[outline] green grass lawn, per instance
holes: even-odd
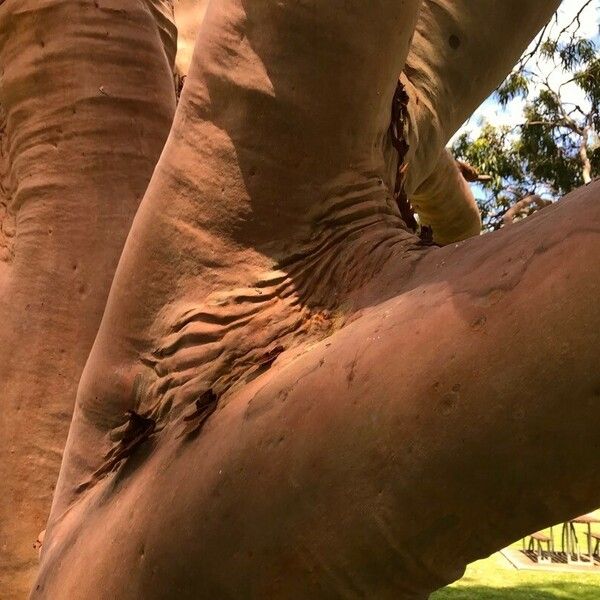
[[[592,573],[548,573],[514,569],[502,555],[496,554],[489,558],[469,565],[464,577],[459,581],[433,594],[429,600],[554,600],[558,599],[579,600],[600,600],[600,574]],[[582,527],[577,526],[578,535],[582,551],[587,552],[587,540]],[[553,528],[556,549],[560,548],[561,526]],[[522,543],[519,541],[514,544],[520,548]]]

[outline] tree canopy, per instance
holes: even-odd
[[[582,14],[593,5],[591,0],[583,3],[573,18],[560,29],[557,16],[544,28],[532,46],[522,57],[511,73],[495,92],[495,98],[504,108],[517,99],[525,100],[520,122],[513,126],[484,123],[475,136],[468,132],[463,133],[453,142],[452,151],[455,157],[473,167],[478,173],[474,190],[481,210],[485,230],[497,229],[514,218],[524,216],[591,180],[600,174],[600,146],[598,134],[600,130],[600,55],[595,40],[580,35]]]

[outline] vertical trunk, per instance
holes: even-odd
[[[384,181],[385,165],[382,148],[389,127],[391,101],[416,20],[421,0],[406,1],[400,9],[395,0],[380,1],[375,8],[361,1],[321,0],[310,5],[290,0],[281,3],[225,0],[210,4],[167,143],[137,215],[116,273],[102,324],[83,378],[52,512],[57,516],[68,507],[78,487],[101,465],[109,429],[121,425],[126,410],[157,410],[162,425],[213,385],[220,396],[277,342],[286,347],[332,321],[320,326],[316,314],[337,312],[351,289],[369,280],[396,247],[412,245]],[[149,385],[142,402],[130,392],[138,375]]]
[[[128,230],[168,132],[174,109],[172,70],[176,36],[170,18],[172,10],[167,0],[140,2],[133,0],[9,0],[0,7],[0,102],[2,106],[0,198],[0,472],[4,500],[0,504],[0,598],[24,598],[34,573],[37,555],[32,546],[45,524],[69,424],[79,377],[100,320],[112,276]]]

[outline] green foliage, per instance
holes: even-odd
[[[510,74],[500,87],[496,91],[497,96],[500,103],[505,106],[512,100],[518,97],[527,97],[529,90],[529,81],[525,74],[519,70]]]
[[[454,142],[452,150],[455,157],[469,164],[489,178],[474,185],[474,190],[481,208],[485,229],[495,229],[501,226],[503,216],[515,202],[526,196],[535,194],[547,199],[554,200],[600,174],[600,145],[598,135],[600,128],[600,55],[593,41],[577,36],[577,30],[566,28],[554,34],[548,26],[542,33],[533,51],[526,54],[496,92],[496,98],[503,107],[518,97],[525,100],[521,123],[515,127],[495,126],[486,122],[475,139],[464,133]],[[585,97],[587,105],[583,106],[566,101],[563,97],[564,86],[578,87]],[[559,86],[551,82],[549,76],[543,77],[540,61],[553,64],[554,70],[565,75]],[[578,24],[584,5],[570,25]],[[535,67],[527,66],[535,58]]]
[[[514,202],[518,196],[524,195],[529,183],[526,176],[526,168],[522,165],[515,145],[515,141],[510,135],[511,129],[507,127],[495,127],[489,124],[484,124],[478,137],[473,141],[467,133],[462,134],[455,142],[452,149],[455,157],[473,166],[480,172],[490,176],[490,180],[479,184],[487,194],[478,197],[478,202],[481,212],[484,225],[486,229],[493,229],[498,215],[505,212]]]
[[[595,46],[591,40],[577,38],[568,43],[556,45],[555,53],[559,56],[564,70],[571,71],[578,66],[589,63],[596,58],[596,50]]]
[[[575,83],[583,90],[588,101],[592,105],[591,116],[593,126],[597,134],[600,130],[600,57],[597,55],[586,64],[584,68],[576,72],[574,76]]]

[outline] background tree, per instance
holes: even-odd
[[[592,0],[582,3],[574,17],[562,29],[558,25],[558,13],[542,31],[530,50],[525,54],[494,95],[504,108],[517,98],[525,100],[521,122],[514,126],[484,124],[476,137],[467,132],[458,137],[451,148],[455,157],[473,167],[482,176],[470,178],[475,180],[474,191],[481,210],[485,229],[497,229],[516,218],[525,216],[583,184],[589,183],[600,171],[600,148],[598,134],[600,127],[600,56],[593,40],[580,35],[582,14],[593,5]]]

